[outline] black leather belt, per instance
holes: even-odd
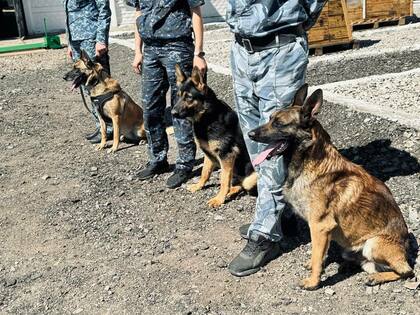
[[[239,34],[235,34],[235,39],[237,43],[243,47],[250,53],[259,52],[268,49],[282,46],[290,43],[295,41],[297,36],[302,36],[305,32],[302,26],[297,26],[295,27],[290,27],[283,29],[278,32],[269,34],[265,36],[261,37],[243,37]]]

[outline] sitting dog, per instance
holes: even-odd
[[[256,187],[257,176],[252,166],[245,144],[236,113],[225,103],[217,98],[214,92],[206,85],[200,72],[197,68],[193,68],[192,77],[188,79],[177,64],[176,73],[179,99],[172,111],[173,117],[189,119],[192,123],[196,143],[202,149],[205,154],[201,177],[198,183],[189,186],[188,189],[192,192],[202,189],[210,177],[215,166],[220,166],[221,170],[220,180],[221,184],[219,193],[207,202],[210,207],[219,207],[229,198],[237,194],[244,189],[248,192]],[[237,180],[238,184],[233,186],[233,180]]]
[[[360,166],[345,159],[332,144],[328,134],[315,118],[323,101],[322,90],[317,90],[305,101],[307,93],[307,85],[304,85],[296,94],[293,106],[276,112],[271,117],[269,122],[250,132],[249,137],[256,141],[269,144],[268,149],[262,152],[257,159],[259,163],[265,159],[282,153],[288,163],[288,173],[283,189],[285,199],[300,216],[308,221],[311,236],[312,256],[308,266],[311,270],[310,277],[301,281],[301,286],[306,289],[314,289],[319,285],[324,259],[331,240],[336,241],[344,250],[343,258],[359,262],[364,270],[371,274],[368,278],[367,285],[375,285],[413,276],[413,271],[407,262],[408,230],[401,212],[389,190],[384,183],[369,174]]]
[[[113,130],[113,144],[109,152],[117,152],[121,134],[129,141],[138,143],[146,138],[143,120],[143,109],[135,103],[127,93],[122,90],[118,82],[110,77],[100,64],[92,62],[85,51],[82,50],[80,59],[75,62],[72,70],[65,75],[64,79],[67,81],[73,81],[72,89],[76,89],[83,84],[87,88],[99,114],[99,118],[101,130],[101,142],[96,149],[101,150],[106,147],[106,122],[112,122]]]

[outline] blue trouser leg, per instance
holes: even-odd
[[[191,44],[181,43],[168,43],[164,46],[145,46],[142,74],[142,85],[145,129],[148,140],[149,157],[151,163],[158,163],[166,160],[169,147],[167,136],[165,129],[164,114],[166,106],[166,93],[171,87],[171,106],[175,105],[177,98],[177,92],[175,70],[175,65],[178,64],[188,75],[191,71],[192,65],[193,52]],[[190,122],[184,119],[175,119],[174,117],[173,122],[175,137],[178,147],[178,155],[176,163],[176,168],[181,169],[191,170],[194,164],[196,147],[193,137],[192,127]]]
[[[265,149],[268,145],[252,141],[248,136],[249,131],[267,122],[274,111],[291,105],[296,91],[304,84],[308,58],[307,51],[308,51],[306,38],[298,37],[295,41],[278,48],[269,49],[251,54],[238,44],[232,44],[231,59],[236,104],[240,123],[251,159],[255,159],[258,154]],[[285,206],[285,202],[282,193],[282,186],[285,179],[287,170],[282,156],[277,156],[263,162],[257,167],[258,177],[258,196],[256,204],[256,210],[254,219],[247,234],[260,234],[273,241],[279,241],[282,237],[280,221],[280,216]]]
[[[81,41],[74,41],[70,43],[72,49],[73,57],[74,62],[79,59],[82,49],[86,51],[91,60],[95,60],[95,56],[96,52],[95,48],[96,42],[93,40],[85,40]],[[97,61],[101,63],[105,70],[110,74],[109,57],[107,54],[101,57]],[[95,122],[97,128],[100,128],[99,118],[99,114],[96,108],[92,103],[91,109],[92,107],[92,115]],[[113,131],[111,123],[107,123],[107,135],[111,134]],[[85,91],[85,95],[89,95],[87,91],[83,86],[83,90]]]

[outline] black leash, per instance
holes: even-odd
[[[82,86],[79,87],[80,90],[83,102],[84,105],[88,112],[92,114],[92,112],[89,108],[87,104],[86,100]]]

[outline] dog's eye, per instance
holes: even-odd
[[[185,95],[184,99],[189,102],[193,100],[192,96],[187,94],[188,95]]]
[[[272,124],[273,127],[276,128],[280,128],[285,125],[283,124],[277,120],[274,120]]]

